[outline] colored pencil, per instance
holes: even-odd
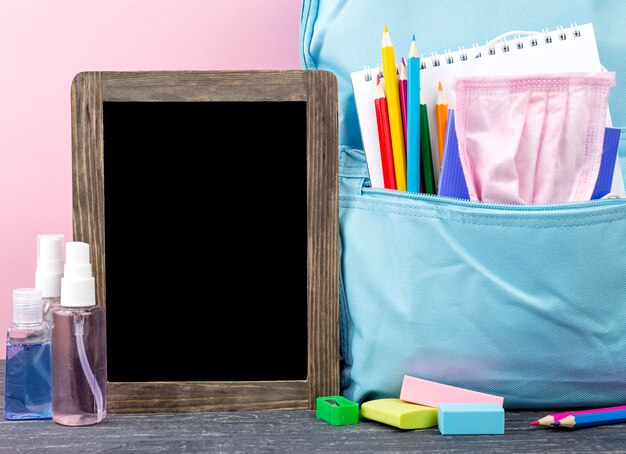
[[[384,80],[378,75],[375,99],[375,106],[378,130],[381,158],[383,173],[384,187],[390,189],[397,189],[394,167],[393,154],[389,123],[387,102],[384,87]]]
[[[626,410],[616,410],[618,411],[613,411],[590,413],[567,416],[559,421],[553,422],[551,426],[555,426],[569,428],[582,428],[621,423],[626,421]]]
[[[436,112],[437,134],[438,140],[439,162],[441,166],[443,160],[443,155],[446,133],[448,114],[448,107],[442,85],[441,81],[439,81],[437,98],[436,103]]]
[[[427,109],[423,96],[420,91],[420,123],[421,129],[420,133],[421,141],[421,155],[423,171],[424,185],[424,191],[428,194],[436,194],[434,175],[433,164],[432,151],[430,139],[430,133],[428,120]]]
[[[402,118],[403,129],[405,144],[405,149],[407,142],[407,92],[408,88],[407,71],[406,63],[403,57],[399,66],[398,76],[399,90],[400,102]]]
[[[573,411],[550,414],[544,417],[530,423],[532,425],[541,425],[550,426],[553,422],[558,421],[568,416],[575,415],[601,412],[622,410],[626,410],[626,405],[622,406],[610,407],[585,410]]]
[[[389,121],[394,160],[394,167],[396,178],[397,189],[406,191],[406,160],[404,140],[398,84],[397,70],[393,45],[386,25],[385,24],[381,48],[382,55],[383,71],[385,82]]]
[[[416,43],[415,36],[413,36],[407,60],[408,91],[407,98],[407,190],[411,192],[419,193],[422,185],[420,175],[420,126],[420,60]]]

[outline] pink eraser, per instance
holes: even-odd
[[[503,406],[504,398],[502,397],[465,389],[444,384],[417,378],[405,375],[403,381],[400,398],[402,400],[417,404],[434,407],[438,407],[439,404],[446,403],[494,403]]]

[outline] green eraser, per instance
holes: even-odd
[[[361,404],[361,415],[365,418],[403,429],[421,429],[436,426],[438,421],[438,413],[437,408],[410,403],[396,398],[388,398],[369,401]]]
[[[328,422],[329,424],[339,426],[357,424],[359,420],[359,407],[358,403],[349,400],[341,396],[325,396],[316,398],[316,417]]]

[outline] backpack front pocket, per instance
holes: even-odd
[[[361,152],[343,148],[341,163],[340,231],[341,243],[343,389],[347,398],[360,401],[383,397],[398,397],[404,373],[502,396],[508,408],[610,405],[626,400],[626,277],[626,203],[622,198],[549,206],[495,205],[368,188],[366,175],[359,168]]]

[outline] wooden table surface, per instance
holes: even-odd
[[[20,453],[27,452],[97,453],[110,451],[163,453],[180,452],[296,452],[300,454],[310,452],[417,452],[421,451],[530,453],[585,452],[626,452],[626,424],[608,426],[572,431],[530,427],[527,423],[548,413],[544,411],[506,411],[505,436],[441,436],[436,428],[412,431],[404,431],[365,420],[354,426],[335,427],[315,418],[313,411],[276,411],[271,412],[233,412],[178,414],[111,415],[101,424],[78,428],[64,427],[49,421],[29,421],[9,422],[0,417],[0,452]],[[4,391],[5,362],[0,360],[0,388]],[[4,396],[0,397],[3,408]]]

